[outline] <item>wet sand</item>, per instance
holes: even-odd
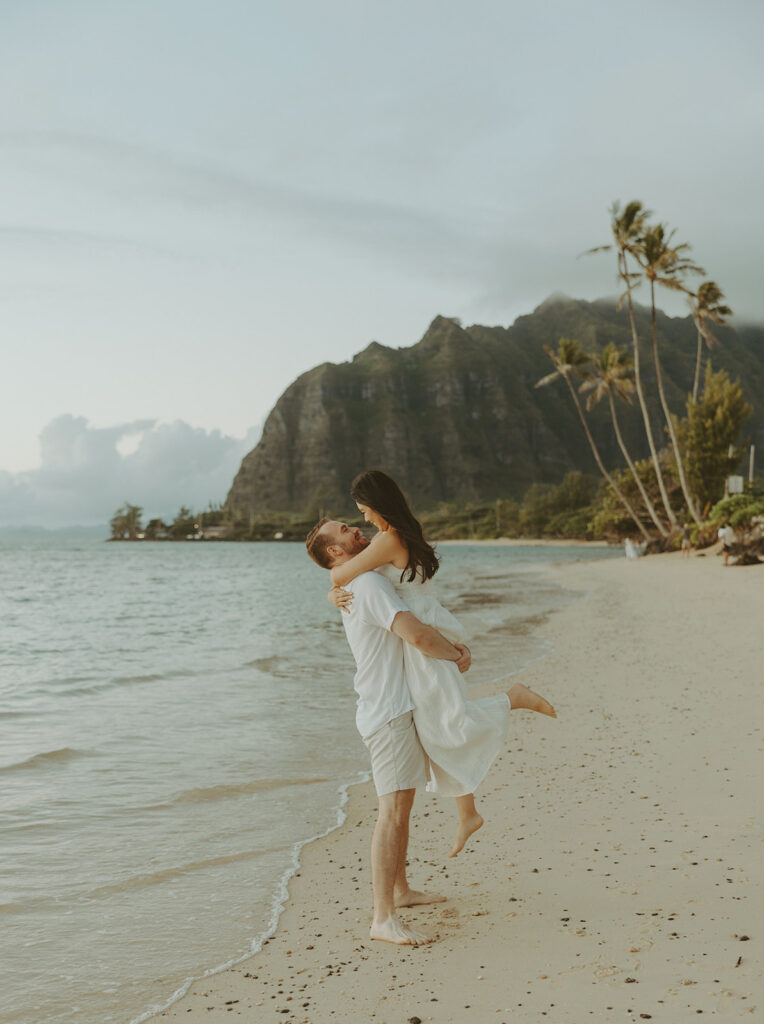
[[[678,555],[549,566],[545,571],[581,596],[541,626],[554,651],[515,677],[552,699],[560,716],[556,721],[526,712],[515,713],[506,750],[477,796],[486,824],[457,859],[447,859],[455,820],[452,804],[421,793],[414,807],[408,869],[412,886],[441,891],[448,902],[401,912],[406,921],[437,939],[426,948],[397,947],[368,940],[371,894],[367,852],[376,805],[369,784],[352,789],[345,826],[306,848],[276,935],[250,961],[200,982],[159,1018],[214,1024],[219,1021],[404,1024],[416,1020],[440,1024],[651,1020],[674,1023],[714,1016],[755,1021],[764,1010],[760,923],[764,886],[759,788],[763,772],[761,617],[764,594],[764,567],[725,568],[711,554],[685,561]]]

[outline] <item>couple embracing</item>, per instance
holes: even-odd
[[[343,611],[343,624],[357,667],[354,684],[358,696],[356,724],[370,755],[373,779],[380,804],[372,840],[371,867],[374,906],[370,938],[406,945],[423,945],[432,939],[408,927],[397,915],[397,908],[441,901],[446,897],[411,890],[406,874],[409,819],[417,786],[425,786],[437,795],[455,797],[458,819],[456,835],[450,856],[455,856],[484,821],[475,805],[474,792],[505,743],[510,710],[527,709],[556,717],[553,706],[519,682],[500,695],[469,701],[462,677],[472,663],[460,623],[437,601],[431,581],[438,568],[438,558],[397,484],[380,470],[365,472],[352,481],[351,495],[361,513],[378,531],[371,541],[345,523],[322,519],[307,536],[306,547],[313,561],[331,572],[330,601]]]

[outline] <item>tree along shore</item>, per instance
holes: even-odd
[[[581,472],[572,472],[558,485],[532,485],[521,502],[503,499],[490,503],[448,503],[420,515],[425,533],[432,541],[450,540],[477,541],[500,539],[570,541],[604,541],[620,545],[628,537],[638,539],[631,520],[621,512],[606,484]],[[111,521],[111,540],[133,542],[221,541],[246,542],[301,541],[320,517],[337,518],[364,529],[363,518],[347,509],[315,509],[301,516],[285,513],[265,514],[244,519],[232,520],[224,508],[213,508],[195,515],[183,507],[170,524],[154,518],[143,526],[141,506],[125,504]],[[694,547],[704,548],[717,542],[718,527],[729,521],[738,535],[740,545],[760,549],[759,537],[764,520],[764,487],[757,486],[754,490],[722,500],[710,509],[704,526],[688,530]],[[680,546],[682,533],[678,532],[668,541],[662,542],[650,550],[675,550]]]

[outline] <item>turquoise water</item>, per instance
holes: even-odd
[[[365,776],[367,757],[354,728],[353,666],[338,614],[325,600],[329,576],[309,562],[301,544],[107,544],[96,540],[0,539],[0,918],[1,1022],[102,1024],[135,1021],[163,1006],[194,977],[251,954],[274,923],[300,844],[336,826],[347,785]],[[615,555],[607,549],[459,546],[442,546],[441,598],[471,630],[474,662],[470,678],[479,683],[519,668],[544,650],[535,633],[539,615],[564,603],[567,595],[537,568],[552,561]]]

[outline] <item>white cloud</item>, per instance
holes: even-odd
[[[78,524],[88,525],[106,523],[117,507],[126,501],[143,506],[145,518],[160,516],[170,520],[182,504],[198,510],[224,500],[243,456],[256,444],[261,427],[254,428],[241,440],[223,434],[218,430],[206,431],[179,420],[172,423],[158,423],[154,420],[138,420],[108,427],[93,427],[86,418],[65,414],[49,422],[40,434],[40,467],[16,474],[0,471],[0,525],[38,525],[50,527]],[[119,450],[122,439],[131,440],[126,455]]]

